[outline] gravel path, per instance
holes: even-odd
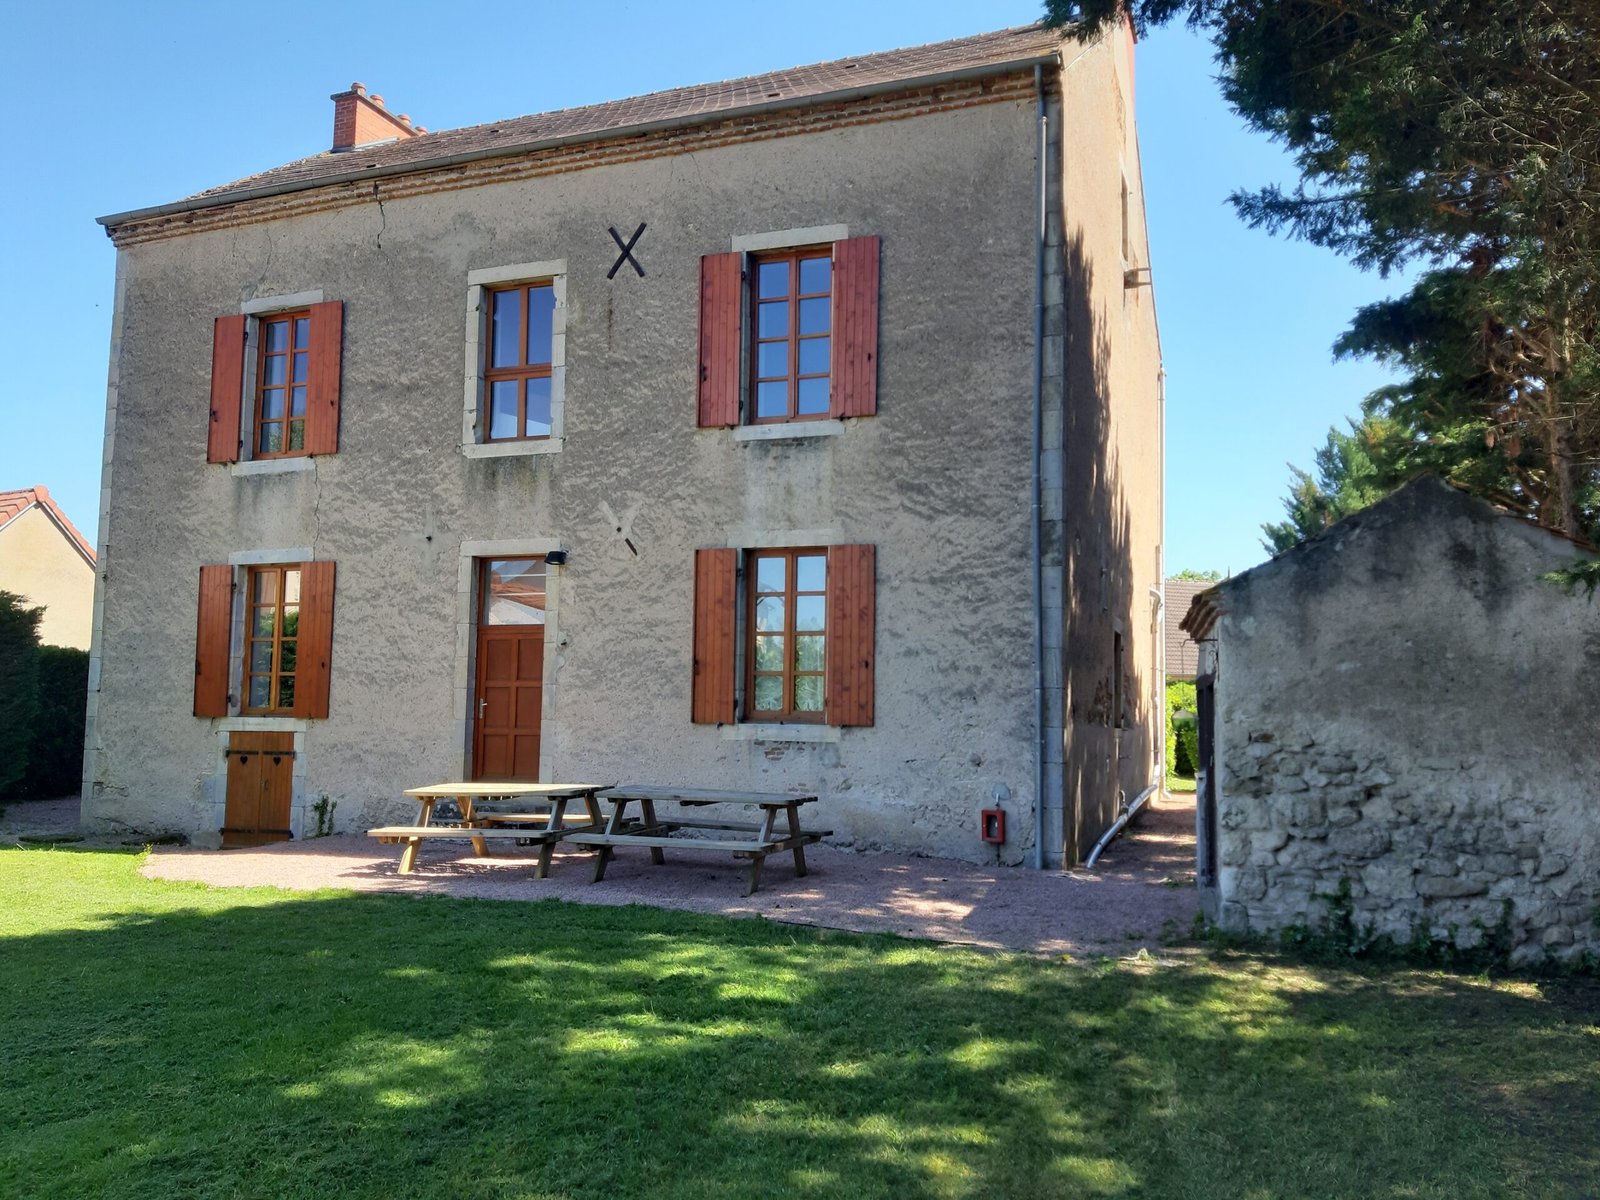
[[[639,904],[731,916],[757,916],[785,922],[1056,955],[1114,955],[1157,943],[1165,926],[1186,932],[1195,914],[1193,797],[1171,797],[1146,809],[1134,827],[1108,849],[1093,872],[1041,873],[1015,868],[982,867],[954,860],[855,852],[819,845],[807,849],[809,876],[796,880],[788,854],[769,857],[758,893],[741,897],[746,868],[728,854],[671,848],[664,866],[652,866],[644,851],[619,850],[601,884],[591,885],[591,854],[558,848],[548,880],[533,878],[529,852],[503,850],[489,858],[475,858],[465,843],[425,843],[415,873],[398,875],[399,849],[352,834],[227,852],[156,846],[144,870],[152,878],[203,882],[217,886],[272,886],[300,891],[326,887],[509,900],[559,899],[592,904]]]
[[[79,797],[73,796],[39,800],[8,800],[1,806],[4,810],[0,817],[0,844],[9,844],[23,837],[42,838],[55,838],[76,835],[79,824]]]

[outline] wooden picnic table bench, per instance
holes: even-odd
[[[637,846],[650,848],[653,863],[664,863],[664,847],[669,845],[728,852],[751,861],[746,897],[758,889],[764,860],[769,853],[793,851],[797,878],[807,875],[804,846],[831,834],[831,830],[802,830],[799,815],[801,806],[817,801],[817,796],[743,791],[658,787],[629,784],[601,790],[597,799],[612,806],[604,827],[571,832],[564,839],[572,844],[594,846],[598,851],[593,881],[600,882],[616,847]],[[759,809],[762,815],[759,822],[658,815],[654,805],[667,802],[689,810],[719,805]],[[743,837],[673,837],[678,830],[747,835]],[[631,803],[639,806],[639,817],[629,818],[627,811]],[[780,814],[784,820],[784,829],[775,828]]]
[[[595,795],[606,785],[586,784],[460,781],[409,789],[404,794],[419,801],[419,815],[415,824],[378,827],[367,832],[382,844],[404,844],[399,873],[412,872],[421,844],[426,839],[470,840],[476,855],[486,857],[488,840],[512,840],[539,845],[536,877],[546,878],[555,843],[576,829],[600,828],[603,819]],[[435,825],[432,821],[434,809],[441,799],[454,800],[463,815],[459,824]],[[545,811],[497,811],[499,801],[511,804],[529,801],[550,805]],[[584,813],[568,815],[568,805],[575,800],[583,801]]]

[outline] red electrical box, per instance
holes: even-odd
[[[1006,839],[1006,815],[1004,809],[994,808],[981,809],[980,833],[981,839],[984,843],[998,844],[1004,843]]]

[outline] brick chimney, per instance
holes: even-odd
[[[424,127],[413,125],[406,114],[395,115],[388,112],[380,95],[369,95],[364,84],[356,81],[348,91],[330,96],[336,102],[332,151],[342,152],[377,143],[413,137],[428,132]]]

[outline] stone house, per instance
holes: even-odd
[[[101,218],[118,251],[102,519],[105,572],[97,598],[84,790],[86,824],[249,840],[305,834],[325,796],[342,831],[410,814],[402,788],[454,778],[537,778],[816,791],[840,843],[1004,862],[1072,863],[1152,775],[1160,729],[1157,607],[1160,591],[1159,363],[1133,111],[1132,37],[1078,44],[1032,27],[430,134],[359,85],[336,95],[332,149],[181,201]],[[979,810],[998,804],[1010,818],[1004,845],[981,843]]]
[[[1403,941],[1420,931],[1468,946],[1506,919],[1518,959],[1600,951],[1600,744],[1595,735],[1592,679],[1600,663],[1600,605],[1540,577],[1595,552],[1427,476],[1301,545],[1198,596],[1185,622],[1202,647],[1199,875],[1203,908],[1228,929],[1271,932],[1293,924],[1317,925],[1327,914],[1326,897],[1348,880],[1356,923]]]
[[[44,608],[39,630],[41,644],[88,650],[91,642],[91,615],[95,585],[95,551],[42,486],[0,493],[0,590],[23,596],[30,606]]]

